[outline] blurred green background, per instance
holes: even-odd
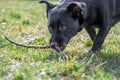
[[[63,54],[63,60],[59,61],[59,53],[55,52],[54,50],[48,49],[44,50],[36,49],[29,49],[13,45],[4,39],[4,36],[8,36],[11,39],[17,42],[26,44],[37,45],[48,45],[49,41],[50,35],[47,29],[47,20],[45,10],[45,5],[43,4],[39,4],[37,0],[0,0],[0,80],[120,80],[120,27],[120,23],[119,23],[112,28],[103,45],[103,49],[95,55],[90,56],[86,56],[85,53],[90,49],[92,45],[92,41],[90,40],[88,35],[86,31],[84,30],[76,35],[76,36],[72,38],[67,47],[64,51]],[[53,1],[51,0],[51,2],[56,3],[58,3],[58,1]]]

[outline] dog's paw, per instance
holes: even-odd
[[[95,54],[100,51],[101,51],[102,47],[98,48],[100,49],[92,49],[87,52],[87,55],[90,55]]]
[[[90,50],[91,51],[85,52],[83,53],[87,56],[90,56],[96,54],[94,52]]]
[[[98,51],[94,51],[90,50],[89,52],[88,50],[88,54],[94,54]]]
[[[99,48],[98,50],[92,50],[92,49],[87,52],[86,54],[89,55],[97,54],[97,52],[100,52],[102,48],[103,47]]]
[[[86,51],[85,55],[90,56],[95,54],[96,52],[91,50],[87,52]]]

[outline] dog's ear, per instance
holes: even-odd
[[[46,9],[47,15],[48,17],[48,11],[54,7],[55,7],[55,5],[46,0],[40,0],[39,3],[45,3],[46,5]]]
[[[73,17],[76,18],[81,17],[81,14],[85,20],[86,16],[87,18],[87,7],[86,3],[82,2],[73,2],[68,5],[67,10],[73,13]]]

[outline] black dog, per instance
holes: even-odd
[[[90,52],[94,53],[100,49],[101,49],[103,43],[109,31],[113,25],[117,23],[120,19],[120,0],[65,0],[60,3],[55,5],[47,1],[43,0],[41,0],[40,3],[46,3],[47,7],[46,9],[48,21],[48,28],[51,34],[50,44],[54,49],[59,51],[60,50],[64,50],[67,44],[70,39],[71,38],[84,28],[85,28],[93,42],[93,45],[90,51]],[[95,30],[96,26],[99,28],[97,35]],[[57,46],[58,48],[55,47]]]

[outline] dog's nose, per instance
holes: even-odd
[[[53,49],[54,48],[59,45],[55,42],[51,42],[53,43],[50,43],[50,45]]]

